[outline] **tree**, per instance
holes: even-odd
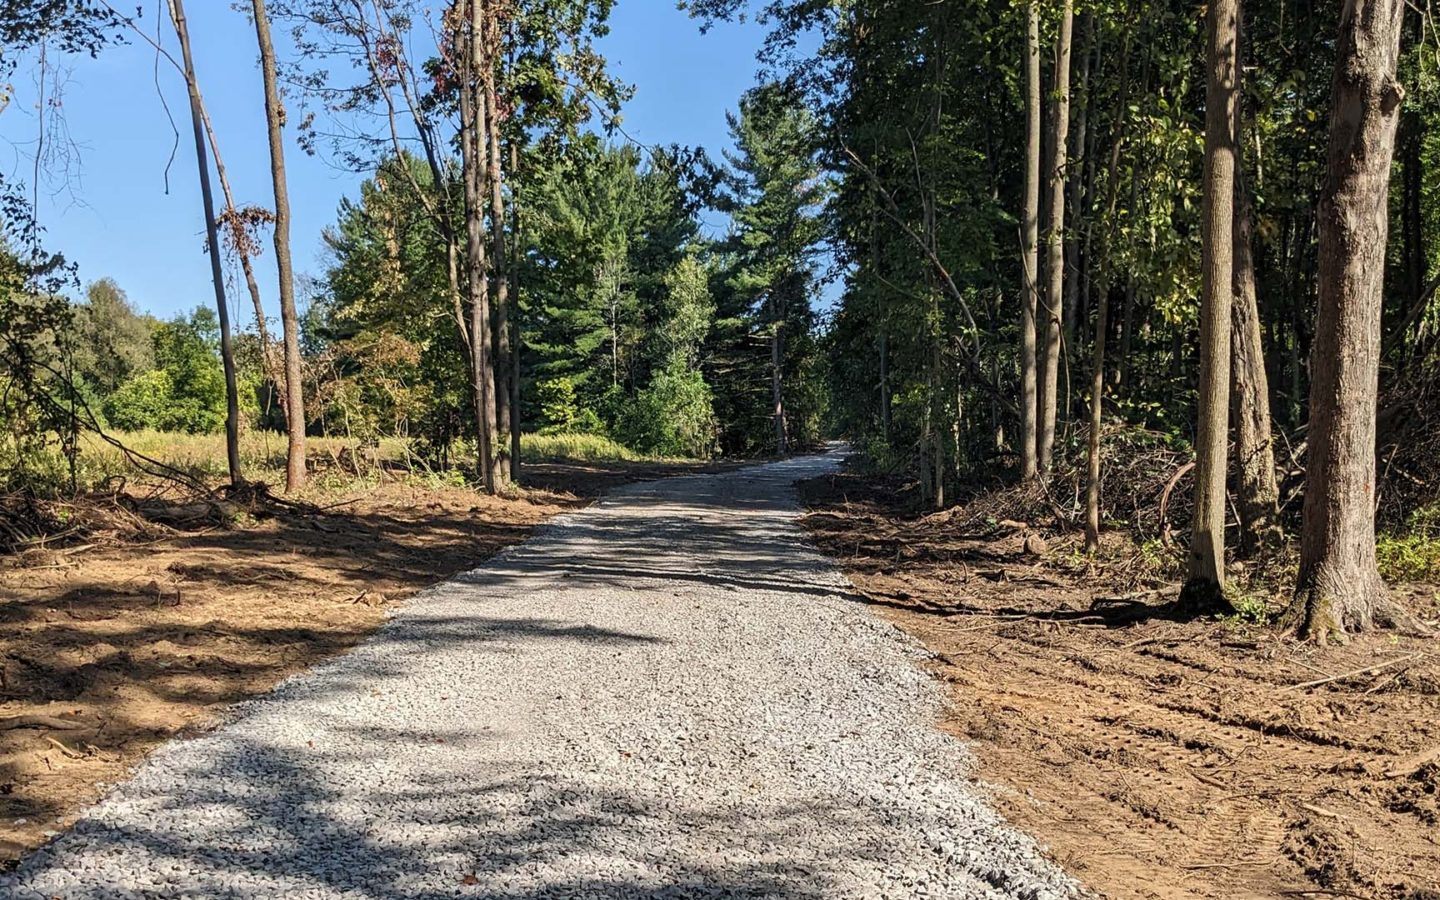
[[[1275,471],[1268,377],[1266,372],[1253,247],[1253,206],[1245,177],[1243,129],[1243,65],[1237,65],[1236,142],[1236,164],[1233,238],[1231,402],[1235,436],[1238,477],[1236,504],[1239,514],[1243,549],[1252,555],[1273,548],[1281,538],[1278,520],[1279,494]]]
[[[239,406],[236,374],[223,272],[220,256],[220,244],[206,149],[203,102],[195,74],[187,25],[182,0],[169,0],[170,15],[182,52],[183,68],[189,94],[200,184],[220,333],[220,349],[226,387],[226,436],[227,462],[231,486],[238,488],[243,482],[239,452]]]
[[[729,164],[727,208],[735,224],[730,244],[736,259],[730,283],[742,305],[756,314],[753,335],[766,343],[769,352],[770,418],[776,453],[786,454],[802,433],[788,407],[788,380],[807,364],[801,351],[808,347],[814,321],[811,303],[814,275],[811,262],[821,235],[821,224],[816,213],[825,193],[814,151],[813,120],[794,95],[778,84],[766,84],[747,93],[741,100],[739,114],[727,117],[739,152],[727,155]]]
[[[130,377],[154,367],[151,337],[158,324],[152,317],[137,312],[125,293],[113,279],[103,278],[87,286],[85,301],[74,308],[74,346],[72,364],[75,375],[101,396],[111,393]]]
[[[299,325],[294,294],[294,279],[290,245],[290,209],[285,162],[283,131],[286,115],[278,85],[277,65],[265,0],[252,0],[252,11],[260,54],[275,207],[274,216],[274,240],[283,336],[286,422],[288,440],[286,491],[293,492],[303,488],[306,478],[305,439],[306,421],[303,391],[302,364],[299,343]]]
[[[1051,468],[1058,410],[1058,390],[1061,353],[1063,298],[1065,283],[1064,248],[1066,165],[1070,112],[1070,81],[1073,17],[1073,0],[1062,0],[1060,26],[1055,53],[1055,72],[1051,103],[1050,158],[1046,174],[1049,194],[1046,273],[1047,283],[1038,325],[1039,345],[1037,365],[1039,380],[1039,407],[1037,417],[1037,466],[1040,473],[1048,473]]]
[[[1397,125],[1404,92],[1396,79],[1404,6],[1402,0],[1348,0],[1342,6],[1332,96],[1326,178],[1318,207],[1319,289],[1310,396],[1309,445],[1298,582],[1285,620],[1302,636],[1316,641],[1344,640],[1347,634],[1382,624],[1417,628],[1417,624],[1388,598],[1375,558],[1376,403],[1381,343],[1381,313],[1388,231],[1388,192]]]
[[[1041,140],[1041,81],[1038,8],[1034,1],[1026,3],[1026,118],[1025,159],[1021,242],[1022,308],[1020,363],[1021,367],[1020,452],[1022,479],[1032,479],[1038,474],[1039,408],[1036,317],[1039,311],[1039,223]]]
[[[1232,292],[1236,139],[1236,84],[1238,57],[1238,0],[1214,0],[1208,10],[1206,117],[1202,228],[1202,285],[1200,343],[1199,416],[1196,441],[1195,510],[1191,531],[1190,562],[1187,593],[1198,606],[1219,603],[1225,583],[1224,558],[1225,498]]]

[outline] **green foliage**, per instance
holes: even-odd
[[[655,373],[649,385],[626,406],[616,433],[624,444],[642,453],[670,457],[703,458],[711,455],[715,445],[715,420],[711,390],[700,371],[675,367]]]
[[[85,301],[74,308],[74,339],[73,372],[103,396],[109,394],[134,375],[149,370],[155,366],[153,336],[159,324],[154,318],[137,312],[122,289],[112,279],[104,278],[93,283],[87,288]]]
[[[213,433],[223,429],[226,415],[224,375],[217,349],[217,326],[214,313],[201,307],[188,318],[177,318],[156,327],[152,336],[152,352],[157,368],[131,377],[106,398],[103,407],[106,418],[115,427],[128,430],[152,429],[193,434]]]
[[[168,430],[173,423],[171,412],[174,402],[174,385],[170,374],[163,369],[156,369],[132,377],[106,398],[103,409],[106,419],[112,426],[124,430],[136,431],[145,429]]]
[[[603,429],[598,416],[593,409],[582,405],[579,398],[578,381],[574,376],[559,376],[539,382],[536,391],[542,418],[541,434],[597,433]]]

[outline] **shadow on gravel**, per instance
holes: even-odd
[[[126,887],[142,896],[271,897],[310,891],[376,900],[427,900],[463,896],[556,900],[577,897],[635,898],[756,897],[817,900],[828,892],[793,884],[793,880],[823,881],[824,858],[739,863],[726,847],[726,834],[755,831],[755,822],[739,810],[731,814],[696,813],[685,818],[685,828],[715,835],[713,862],[664,855],[665,840],[643,840],[654,816],[674,817],[674,809],[654,810],[643,801],[560,778],[449,776],[397,784],[386,783],[383,759],[399,745],[424,753],[443,743],[463,744],[470,734],[370,728],[361,730],[371,752],[279,747],[233,739],[206,767],[187,769],[188,796],[145,800],[146,816],[130,815],[128,826],[83,819],[74,829],[92,859],[126,858],[137,878]],[[342,794],[313,775],[340,766],[354,768],[376,771],[360,803],[350,787]],[[795,809],[769,821],[775,846],[797,846],[786,822],[817,817],[814,809]],[[118,884],[63,892],[68,900],[111,898]],[[846,847],[845,858],[883,857],[883,848]],[[44,863],[49,849],[37,852],[31,863]]]

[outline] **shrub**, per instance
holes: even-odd
[[[712,454],[716,441],[716,431],[711,390],[698,371],[677,369],[658,372],[649,385],[626,406],[620,418],[618,435],[625,444],[644,454],[704,459]]]

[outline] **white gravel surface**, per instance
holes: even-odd
[[[982,803],[964,777],[969,760],[962,745],[933,728],[942,692],[918,667],[924,651],[851,598],[844,577],[804,543],[790,484],[830,470],[834,457],[810,457],[719,475],[678,478],[629,487],[588,510],[558,518],[527,543],[415,598],[363,646],[242,707],[225,728],[164,747],[72,829],[0,881],[0,896],[25,898],[242,897],[346,898],[1065,897],[1080,889]]]

